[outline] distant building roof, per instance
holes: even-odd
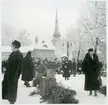
[[[12,46],[2,46],[2,48],[1,52],[7,52],[11,53],[12,52],[11,47]],[[19,50],[22,52],[26,52],[34,50],[32,49],[34,48],[30,46],[28,47],[21,47]]]
[[[47,42],[49,41],[46,42],[45,40],[43,44],[43,40],[41,43],[40,41],[37,45],[33,45],[36,46],[33,48],[38,49],[51,50],[55,50],[55,48],[52,43],[53,42]]]
[[[63,53],[59,56],[62,57],[67,57],[67,54],[65,53]]]
[[[25,46],[23,46],[19,49],[22,53],[30,51],[34,51],[32,50],[37,49],[50,50],[55,50],[55,47],[51,44],[53,43],[40,43],[42,44],[38,43],[37,45],[33,44],[35,45]],[[11,53],[12,52],[11,47],[12,46],[2,46],[2,48],[1,52],[7,52]],[[46,48],[46,46],[47,46],[47,47]]]

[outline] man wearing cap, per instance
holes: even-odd
[[[22,66],[23,55],[22,54],[19,50],[19,49],[21,46],[20,41],[19,43],[16,39],[14,42],[12,42],[11,48],[13,52],[11,53],[8,59],[6,71],[4,77],[2,84],[2,99],[5,99],[9,101],[11,103],[9,104],[14,104],[16,102],[17,94],[18,80],[20,76],[21,72]]]
[[[99,86],[99,81],[98,83],[99,75],[99,60],[97,54],[96,55],[91,47],[88,51],[88,53],[86,54],[82,64],[82,69],[85,74],[85,89],[84,87],[85,90],[90,92],[89,95],[92,95],[92,91],[94,91],[94,95],[97,96],[97,89],[98,91],[100,87]]]

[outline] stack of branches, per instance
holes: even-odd
[[[70,104],[70,103],[74,104],[78,104],[79,102],[79,101],[75,99],[76,91],[72,90],[68,89],[70,88],[65,88],[61,86],[56,85],[56,86],[51,89],[46,95],[42,96],[42,101],[40,102],[47,102],[49,104]]]

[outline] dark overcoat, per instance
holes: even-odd
[[[77,64],[77,68],[79,71],[79,68],[82,68],[82,62],[78,62]]]
[[[11,53],[7,62],[7,66],[6,71],[4,75],[4,78],[2,84],[2,99],[5,99],[11,102],[16,102],[17,94],[18,79],[19,79],[21,73],[22,65],[23,56],[21,52],[20,54],[20,51],[16,51]]]
[[[82,72],[82,62],[80,60],[77,64],[77,70],[78,72]]]
[[[72,61],[70,59],[69,64],[69,69],[72,70]]]
[[[76,61],[72,62],[72,70],[75,71],[76,71],[76,62],[74,62]]]
[[[69,74],[70,69],[69,66],[69,62],[68,61],[64,61],[62,65],[63,73],[63,77],[70,77],[70,72]]]
[[[34,71],[33,73],[34,67],[33,62],[31,56],[26,56],[23,60],[22,73],[22,80],[25,81],[32,81],[33,79],[33,75]]]
[[[72,62],[73,61],[69,60],[69,69],[72,75]]]
[[[99,60],[97,55],[95,53],[93,56],[93,60],[91,57],[89,53],[87,53],[83,61],[82,65],[82,69],[85,74],[85,88],[83,89],[88,90],[98,90],[99,88],[99,83],[98,79],[99,75]]]

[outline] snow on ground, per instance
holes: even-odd
[[[76,77],[72,77],[71,75],[70,80],[66,80],[61,76],[63,75],[56,75],[57,82],[60,83],[60,82],[66,87],[70,87],[70,89],[75,90],[77,92],[76,99],[78,99],[80,104],[104,104],[106,100],[106,97],[99,93],[97,97],[91,96],[88,95],[88,92],[84,91],[84,75],[77,75]],[[30,96],[28,95],[36,88],[32,87],[28,88],[24,86],[23,80],[22,82],[20,78],[18,86],[18,91],[17,102],[14,104],[39,104],[40,102],[40,97],[42,96],[38,95]],[[2,104],[8,104],[9,102],[5,100],[4,101],[3,99]],[[105,78],[102,78],[103,82],[104,85],[106,80]]]
[[[84,75],[76,75],[76,77],[71,76],[69,80],[65,80],[62,76],[63,75],[56,75],[57,81],[57,83],[59,83],[63,85],[65,87],[69,87],[71,89],[76,91],[77,92],[77,96],[76,94],[75,98],[78,99],[80,104],[105,104],[106,102],[106,97],[103,95],[99,93],[98,92],[98,96],[96,97],[92,95],[93,96],[89,96],[89,93],[86,91],[84,91],[84,82],[85,80]],[[104,86],[106,83],[106,78],[102,78],[103,84]]]
[[[25,82],[21,81],[21,79],[19,80],[18,89],[17,100],[15,104],[35,104],[40,103],[40,100],[41,96],[39,95],[29,96],[30,93],[34,91],[33,90],[37,89],[34,87],[26,87],[25,88],[24,83]],[[10,103],[6,100],[4,100],[3,99],[2,104],[8,104]],[[32,85],[32,81],[30,84]]]

